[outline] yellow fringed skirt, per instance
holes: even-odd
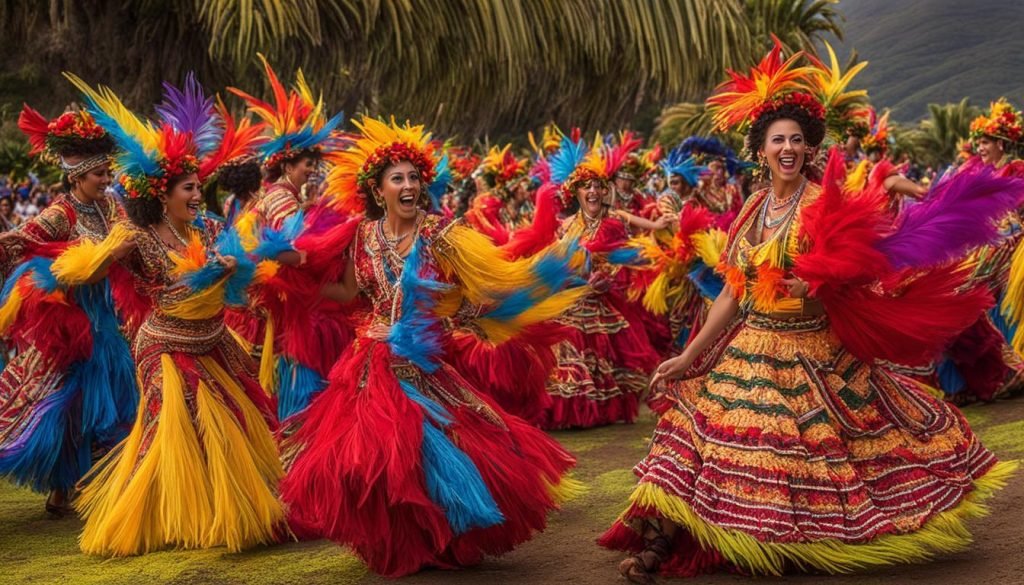
[[[86,522],[79,542],[84,553],[106,556],[136,555],[168,547],[191,548],[225,547],[232,552],[272,541],[285,532],[285,514],[276,492],[283,473],[271,428],[277,425],[269,401],[255,381],[252,360],[227,333],[198,355],[173,350],[147,332],[145,326],[136,345],[139,382],[144,396],[131,434],[98,464],[84,481],[76,505]]]

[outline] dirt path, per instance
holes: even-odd
[[[52,521],[42,512],[42,497],[0,483],[0,583],[27,583],[122,584],[152,583],[352,585],[394,583],[368,573],[362,563],[339,547],[325,541],[284,544],[231,555],[220,549],[201,551],[167,551],[129,559],[101,560],[80,555],[75,542],[82,525],[76,520]],[[402,584],[525,585],[568,583],[622,583],[615,570],[622,555],[599,548],[594,541],[622,510],[634,483],[630,467],[643,456],[654,421],[649,415],[635,425],[556,434],[558,439],[577,455],[580,462],[576,475],[590,490],[553,517],[547,531],[510,554],[462,571],[427,571],[401,580]],[[760,582],[847,585],[901,584],[997,585],[1019,582],[1024,570],[1024,476],[1018,476],[992,503],[993,515],[972,525],[978,542],[968,551],[921,565],[902,566],[853,576],[827,577],[812,575],[756,580]],[[971,406],[965,412],[984,441],[1005,458],[1024,457],[1024,399],[984,406]],[[716,575],[674,583],[750,584],[752,579],[730,575]]]

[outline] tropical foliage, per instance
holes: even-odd
[[[77,2],[0,0],[0,49],[8,58],[0,68],[0,102],[27,98],[59,108],[74,95],[56,73],[65,68],[89,81],[109,83],[135,107],[147,107],[158,99],[161,79],[180,80],[188,69],[195,69],[201,80],[212,89],[236,84],[260,91],[256,51],[262,52],[286,75],[301,65],[313,86],[322,90],[329,103],[348,112],[391,113],[423,121],[440,132],[476,135],[492,130],[520,133],[550,120],[593,127],[619,125],[644,105],[697,97],[716,82],[725,68],[745,65],[755,44],[742,0],[625,0],[609,2],[586,0],[81,0]]]

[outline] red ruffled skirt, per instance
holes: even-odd
[[[360,338],[332,370],[328,386],[303,413],[290,420],[282,445],[288,471],[280,492],[289,507],[293,529],[301,535],[319,535],[352,548],[376,573],[391,577],[414,573],[425,567],[450,568],[477,564],[485,554],[503,554],[545,528],[547,516],[576,485],[565,476],[576,461],[552,438],[516,417],[506,414],[450,367],[443,365],[430,375],[393,355],[387,344]],[[477,511],[459,507],[465,501],[478,496]],[[489,508],[490,521],[480,521],[479,508]],[[444,493],[459,493],[453,500],[444,500]]]

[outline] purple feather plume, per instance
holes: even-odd
[[[976,247],[995,242],[998,238],[997,221],[1024,202],[1024,179],[997,176],[991,168],[983,168],[967,172],[961,172],[935,186],[923,202],[907,209],[896,221],[897,230],[878,242],[875,247],[887,256],[895,269],[913,268],[923,269],[959,259]]]
[[[164,93],[164,101],[155,108],[163,123],[170,125],[179,132],[191,132],[195,144],[201,157],[217,149],[223,131],[215,114],[213,98],[206,96],[202,87],[198,82],[193,72],[189,72],[182,90],[166,82],[163,83]]]

